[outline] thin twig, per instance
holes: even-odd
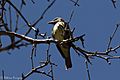
[[[24,80],[34,73],[36,71],[39,69],[43,68],[48,65],[48,62],[45,62],[45,63],[39,66],[34,68],[29,72],[25,75],[22,76],[22,80]]]
[[[111,1],[113,5],[115,9],[116,7],[116,2],[118,1],[114,0],[111,0]]]
[[[16,7],[10,0],[6,0],[18,13],[20,15],[27,25],[29,27],[35,31],[37,30],[32,26],[30,24],[27,20],[23,15]]]
[[[31,52],[31,64],[32,64],[32,70],[34,68],[34,56],[36,56],[36,48],[37,48],[37,44],[34,44],[32,45],[32,52]],[[39,31],[36,32],[36,34],[35,34],[35,39],[37,39],[37,35],[38,35]],[[33,55],[35,55],[33,56]]]
[[[85,51],[82,49],[78,47],[77,47],[73,44],[71,44],[72,48],[76,51],[78,52],[76,53],[80,52],[90,64],[92,64],[90,60],[89,61],[89,56],[87,56],[86,51]]]
[[[1,19],[3,19],[4,13],[4,9],[5,11],[4,5],[7,3],[3,0],[2,0],[1,5],[2,12],[1,13]]]
[[[54,80],[53,68],[53,65],[51,65],[51,70],[52,80]]]
[[[48,74],[43,71],[35,71],[35,72],[40,74],[44,74],[44,75],[52,78],[52,76]]]
[[[19,16],[18,12],[16,10],[16,21],[15,32],[17,32],[18,28]],[[23,0],[22,1],[22,2],[20,6],[20,13],[24,4],[23,1]]]
[[[74,3],[74,6],[77,6],[75,5],[79,6],[78,1],[80,0],[75,1],[73,0],[69,0]]]
[[[50,63],[50,70],[52,78],[52,80],[54,80],[54,76],[53,69],[53,64],[50,59],[50,55],[49,57]]]
[[[69,19],[68,24],[71,22],[74,12],[74,9],[71,14]]]
[[[48,62],[50,58],[49,57],[49,56],[50,44],[48,44],[48,47],[46,51],[47,60]]]
[[[87,61],[85,59],[86,67],[87,74],[88,76],[88,80],[91,80],[90,75],[90,71],[89,70]]]
[[[26,5],[26,4],[25,0],[20,0],[23,2],[20,4]]]
[[[51,55],[49,55],[50,45],[49,43],[48,46],[48,47],[46,51],[47,55],[47,61],[51,62],[50,63],[50,72],[49,70],[48,74],[51,73],[51,76],[52,80],[54,80],[53,67],[54,64],[52,63],[50,59]]]
[[[34,67],[34,55],[33,57],[34,51],[34,45],[36,44],[33,44],[32,48],[31,57],[30,55],[31,60],[32,70]]]
[[[55,2],[57,0],[55,0],[49,5],[48,6],[45,10],[44,10],[42,14],[32,25],[33,26],[35,26],[42,18],[43,20],[43,17],[48,10],[49,9],[50,9]]]
[[[4,74],[4,70],[2,70],[2,79],[5,80],[4,77],[5,77]]]
[[[11,10],[11,6],[9,4],[9,17],[10,15],[9,19],[10,27],[10,31],[12,31],[12,21]]]
[[[111,49],[110,48],[111,43],[113,39],[113,38],[115,35],[118,29],[119,25],[117,24],[115,29],[109,39],[108,46],[107,45],[107,50]]]
[[[34,0],[31,0],[33,4],[35,4]]]

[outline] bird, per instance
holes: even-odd
[[[54,39],[59,41],[57,42],[63,42],[61,41],[66,40],[72,38],[72,36],[70,28],[67,22],[65,22],[65,20],[60,17],[57,17],[55,18],[51,21],[48,22],[48,24],[53,24],[52,33],[53,40]],[[65,42],[67,43],[59,44],[61,43],[56,43],[56,46],[61,55],[64,59],[65,60],[66,70],[73,67],[72,66],[72,65],[70,53],[70,46],[71,48],[70,44],[72,43],[69,42]]]

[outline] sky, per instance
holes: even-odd
[[[119,14],[120,8],[120,3],[118,0],[117,4],[117,8],[115,9],[112,4],[110,0],[81,0],[77,3],[81,6],[74,6],[74,2],[73,4],[70,0],[56,0],[55,4],[48,10],[43,18],[36,26],[36,28],[39,28],[40,32],[43,33],[47,32],[47,36],[51,36],[52,25],[46,23],[56,17],[61,17],[67,21],[69,20],[72,11],[74,10],[74,14],[70,23],[70,27],[71,29],[75,28],[74,35],[75,36],[79,36],[83,34],[86,34],[84,38],[85,40],[85,50],[92,51],[104,51],[106,50],[110,35],[111,35],[115,28],[116,24],[120,23],[120,12]],[[62,57],[59,53],[55,45],[56,44],[51,44],[50,49],[51,59],[54,63],[58,65],[58,67],[54,66],[54,74],[55,80],[88,80],[88,78],[85,64],[84,60],[86,60],[82,57],[77,55],[73,49],[71,47],[71,57],[73,66],[70,70],[65,70],[65,68],[64,61]],[[11,77],[13,76],[17,77],[21,77],[22,72],[24,74],[28,73],[31,69],[31,64],[30,57],[32,46],[28,46],[26,47],[22,47],[19,49],[10,50],[11,55],[7,54],[7,50],[6,52],[1,52],[0,57],[0,71],[4,70],[5,74],[5,76]],[[91,80],[116,80],[120,79],[120,75],[119,77],[120,72],[119,67],[120,69],[120,61],[119,59],[115,60],[109,60],[111,61],[111,65],[107,65],[109,64],[104,60],[96,57],[93,59],[91,59],[92,65],[90,63],[89,66]],[[34,0],[35,4],[32,3],[31,0],[26,0],[27,5],[23,7],[22,12],[22,13],[29,22],[32,23],[38,18],[51,2],[47,2],[47,0]],[[45,51],[48,45],[44,44],[39,44],[37,50],[37,57],[35,57],[35,66],[38,66],[40,61],[44,60],[45,58]],[[33,74],[33,75],[26,79],[27,80],[51,80],[50,78],[43,75],[37,74]],[[120,38],[119,40],[120,35],[119,32],[119,28],[118,31],[115,36],[112,42],[112,47],[114,47],[120,44]],[[27,26],[26,26],[25,22],[21,19],[20,18],[19,29],[19,34],[21,34],[25,32]],[[18,8],[20,5],[20,1],[22,0],[11,0]],[[9,44],[7,41],[8,37],[2,37],[2,42],[5,44]],[[81,44],[80,42],[76,42],[75,44],[82,48]],[[120,55],[120,50],[118,50],[118,53],[110,53],[113,54]],[[35,35],[31,32],[32,33],[27,36],[32,37]],[[15,16],[12,12],[13,21],[15,20]],[[0,72],[0,78],[2,74]],[[14,27],[14,22],[13,25]],[[43,69],[44,70],[47,68]]]

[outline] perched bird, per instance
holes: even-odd
[[[53,24],[54,25],[52,31],[52,37],[57,40],[60,41],[67,40],[65,39],[70,39],[72,37],[70,29],[68,23],[63,20],[62,18],[58,17],[57,17],[51,21],[48,22],[48,24]],[[70,54],[70,43],[66,42],[67,43],[61,43],[63,44],[57,43],[56,45],[60,53],[65,60],[66,69],[73,67],[72,66],[72,64]]]

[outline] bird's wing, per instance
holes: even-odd
[[[65,22],[64,29],[64,34],[62,35],[66,35],[64,37],[64,39],[68,39],[72,38],[72,34],[68,23]]]
[[[61,45],[60,44],[56,44],[56,46],[61,54],[63,58],[69,57],[70,55],[70,48],[67,44]]]

